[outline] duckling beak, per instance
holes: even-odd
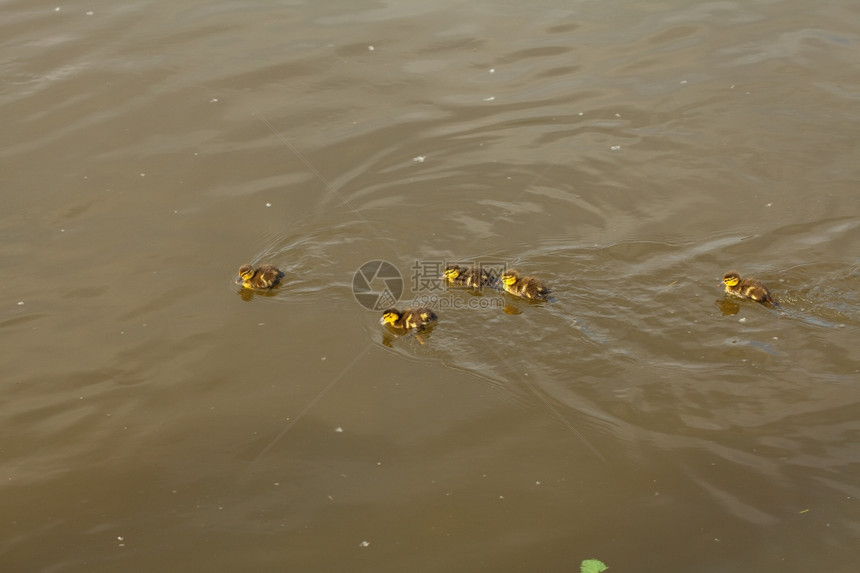
[[[386,324],[385,319],[383,316],[382,318],[380,318],[379,322],[381,325],[385,325]]]

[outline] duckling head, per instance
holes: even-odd
[[[740,281],[740,274],[736,271],[728,271],[724,276],[722,280],[723,284],[729,287],[733,287],[737,285]]]
[[[506,286],[510,286],[514,284],[518,280],[519,276],[517,271],[513,270],[506,271],[499,277],[502,283]]]
[[[380,320],[380,324],[392,324],[401,318],[401,313],[397,310],[392,308],[384,311],[381,319]]]
[[[446,280],[452,281],[458,278],[461,273],[460,267],[457,265],[450,265],[445,268],[443,276]]]
[[[246,264],[240,267],[238,271],[239,277],[243,280],[248,280],[253,277],[254,273],[254,269],[252,265]]]

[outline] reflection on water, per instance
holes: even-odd
[[[600,558],[616,571],[853,570],[857,563],[858,371],[860,212],[856,191],[857,14],[852,5],[760,4],[591,5],[391,4],[155,4],[144,1],[121,6],[7,4],[3,22],[5,91],[0,97],[5,135],[0,254],[10,275],[0,311],[6,351],[4,363],[0,560],[8,570],[281,570],[572,571],[585,558]],[[443,289],[410,280],[416,264],[490,260],[541,277],[554,291],[550,302],[524,301],[496,290]],[[405,280],[397,306],[429,305],[440,315],[432,330],[396,335],[355,297],[355,273],[372,260],[388,262]],[[766,280],[781,308],[725,297],[719,279],[731,267]],[[243,290],[234,283],[237,267],[246,262],[276,264],[286,275],[272,291]]]

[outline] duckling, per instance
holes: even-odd
[[[429,325],[438,320],[437,316],[431,309],[424,307],[418,307],[414,308],[408,308],[402,311],[392,308],[385,310],[379,324],[387,324],[397,329],[406,331],[414,329],[418,331],[422,331]]]
[[[441,278],[445,279],[448,285],[463,286],[473,288],[479,288],[490,285],[492,281],[491,274],[482,268],[477,267],[473,267],[462,269],[457,265],[447,265]]]
[[[534,300],[547,301],[550,291],[538,278],[527,276],[521,278],[516,270],[506,270],[500,277],[503,289],[512,295],[527,299]]]
[[[766,286],[759,280],[752,278],[742,279],[737,271],[730,271],[725,274],[722,281],[725,287],[725,292],[732,295],[762,303],[769,303],[777,307],[778,305],[771,296]]]
[[[273,265],[267,264],[262,265],[256,269],[250,264],[245,264],[240,267],[238,271],[239,278],[235,282],[248,289],[270,289],[277,285],[284,274],[282,271]]]

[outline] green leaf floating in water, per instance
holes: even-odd
[[[594,559],[587,559],[582,562],[581,567],[581,573],[601,573],[609,568],[604,564],[604,563],[598,560]]]

